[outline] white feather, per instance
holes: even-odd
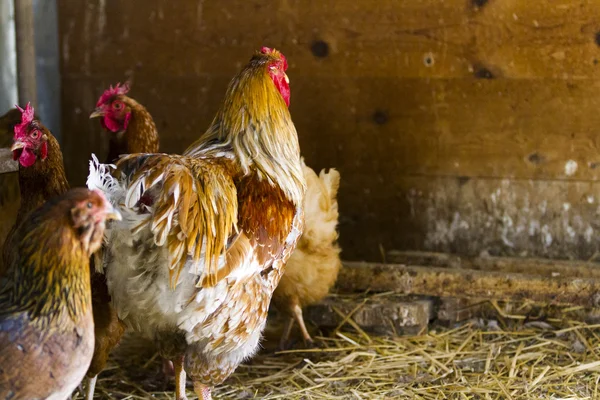
[[[99,162],[96,156],[92,152],[92,158],[89,163],[89,174],[86,183],[89,190],[101,190],[109,199],[120,190],[120,186],[118,182],[111,174],[111,169],[116,169],[115,165],[109,164],[103,164]]]

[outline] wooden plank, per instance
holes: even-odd
[[[473,298],[456,298],[439,298],[436,302],[435,319],[440,322],[453,323],[474,319],[493,320],[510,318],[511,319],[520,319],[525,323],[544,323],[550,321],[584,321],[590,324],[598,324],[600,312],[597,308],[588,308],[579,306],[561,305],[552,305],[519,301],[496,301]]]
[[[294,78],[293,70],[290,74],[292,88],[291,111],[300,136],[303,151],[309,157],[317,151],[327,158],[327,166],[343,166],[350,173],[386,173],[394,176],[417,175],[583,180],[600,179],[600,150],[596,139],[600,116],[595,110],[600,109],[600,81],[594,84],[559,81],[513,81],[499,80],[474,83],[466,81],[440,80],[426,82],[409,79],[361,79],[326,81],[310,78]],[[134,86],[131,95],[148,106],[153,116],[159,120],[165,151],[181,151],[208,126],[223,96],[229,78],[212,78],[152,79]],[[98,145],[95,139],[87,145],[86,130],[99,131],[96,121],[88,121],[87,116],[104,88],[123,77],[111,80],[63,79],[64,94],[63,111],[65,132],[78,132],[65,140],[77,141],[77,149]]]
[[[600,266],[597,262],[574,261],[554,260],[535,258],[501,257],[463,257],[456,255],[444,253],[409,251],[390,251],[387,255],[386,261],[394,264],[415,265],[426,265],[445,268],[477,270],[482,271],[528,274],[546,277],[595,278],[600,279]]]
[[[403,294],[414,294],[444,297],[471,297],[476,298],[527,301],[552,304],[570,304],[597,308],[600,304],[600,280],[595,279],[551,278],[522,274],[512,274],[501,272],[489,272],[422,266],[406,266],[395,264],[384,264],[357,262],[345,262],[336,284],[341,291],[367,291],[382,292],[393,291]]]
[[[13,2],[14,6],[15,40],[16,46],[18,93],[19,103],[23,105],[30,102],[33,107],[37,107],[36,61],[34,29],[34,9],[33,0],[19,0]]]
[[[12,159],[12,152],[8,149],[4,148],[0,148],[0,174],[15,172],[19,170],[18,163]]]
[[[599,187],[595,182],[516,180],[458,177],[406,176],[400,165],[404,166],[403,157],[410,157],[416,166],[425,158],[418,148],[404,149],[402,143],[412,140],[408,137],[379,134],[364,117],[354,119],[354,127],[343,118],[325,123],[326,115],[336,115],[332,105],[313,102],[301,84],[291,108],[298,128],[302,148],[308,164],[317,169],[334,166],[340,170],[342,177],[339,199],[341,212],[340,237],[345,259],[382,260],[381,250],[404,249],[427,250],[477,255],[481,252],[497,255],[521,255],[563,258],[590,258],[599,248],[595,237],[600,227],[596,224]],[[215,111],[228,80],[212,78],[203,80],[174,80],[133,87],[132,95],[148,106],[160,129],[163,152],[179,152],[200,133],[198,126],[207,126]],[[90,121],[87,116],[108,81],[65,80],[63,87],[70,95],[64,97],[62,118],[65,132],[78,132],[63,138],[63,149],[69,178],[74,185],[84,184],[91,151],[103,157],[106,151],[107,138],[97,121]],[[338,126],[347,127],[349,140],[341,135]],[[494,147],[498,149],[502,145],[491,141]],[[392,146],[394,139],[398,147]]]
[[[600,187],[594,182],[537,181],[517,180],[420,177],[398,177],[386,171],[374,174],[350,174],[344,165],[340,168],[342,178],[339,199],[340,211],[340,239],[346,260],[384,260],[386,252],[392,250],[424,250],[476,256],[483,254],[498,256],[540,257],[566,259],[590,259],[599,249],[597,215]]]
[[[594,110],[600,106],[600,97],[596,96],[600,87],[598,83],[533,80],[458,81],[454,80],[373,79],[365,77],[360,79],[339,79],[334,82],[314,80],[292,79],[292,114],[301,136],[303,149],[321,145],[332,146],[322,140],[333,141],[337,148],[326,153],[334,165],[345,164],[354,171],[373,173],[384,171],[397,176],[416,175],[437,176],[492,177],[523,179],[599,180],[600,151],[596,140],[600,117]]]
[[[71,184],[84,184],[90,152],[106,153],[106,137],[98,123],[87,118],[101,92],[111,83],[133,77],[132,96],[147,106],[158,123],[163,151],[180,152],[206,128],[218,106],[230,78],[248,58],[251,50],[265,44],[281,47],[289,58],[292,89],[291,109],[305,158],[313,168],[337,167],[342,175],[340,198],[340,238],[345,258],[379,260],[386,250],[411,248],[477,254],[586,258],[598,251],[596,214],[598,186],[600,163],[597,135],[600,119],[596,57],[599,50],[595,42],[600,1],[575,1],[550,7],[542,3],[487,1],[482,8],[460,0],[391,1],[350,3],[336,0],[323,4],[277,0],[268,5],[260,0],[206,3],[187,0],[174,3],[106,0],[76,3],[59,2],[62,68],[63,151]],[[433,54],[433,66],[424,65],[425,55]],[[492,77],[516,79],[487,79],[486,69]]]
[[[304,313],[305,319],[312,322],[321,327],[336,328],[341,325],[344,320],[349,319],[368,332],[390,335],[409,334],[418,334],[427,328],[429,322],[433,317],[433,300],[406,296],[391,295],[383,296],[370,296],[363,298],[339,296],[329,296],[319,303],[308,307]],[[342,325],[351,327],[347,322]]]
[[[549,6],[542,2],[493,1],[481,2],[458,0],[438,0],[380,1],[360,0],[352,2],[335,0],[325,3],[294,0],[250,1],[233,0],[217,2],[146,0],[126,1],[96,0],[87,2],[59,1],[61,48],[64,72],[69,75],[118,75],[128,70],[156,75],[183,76],[210,74],[231,74],[247,58],[247,49],[265,45],[283,47],[293,61],[292,66],[301,66],[300,73],[309,76],[333,77],[348,76],[396,76],[437,78],[481,76],[497,76],[515,78],[597,78],[600,72],[596,64],[599,56],[595,36],[600,26],[600,1],[571,1]]]

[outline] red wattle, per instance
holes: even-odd
[[[31,166],[35,163],[36,159],[35,153],[30,149],[28,148],[24,148],[19,159],[21,166],[26,167],[26,168]]]
[[[287,106],[289,107],[290,103],[290,96],[291,96],[289,84],[286,82],[284,77],[273,77],[273,81],[276,87],[282,96]]]
[[[131,112],[126,113],[123,121],[120,121],[112,117],[111,115],[107,114],[101,119],[101,124],[103,128],[112,132],[115,133],[121,132],[126,130],[129,122],[131,118]]]
[[[121,131],[121,127],[119,123],[108,116],[104,116],[102,120],[103,124],[104,127],[108,130],[115,133]]]
[[[40,155],[42,160],[44,160],[47,158],[48,152],[48,147],[47,142],[44,142],[42,145]]]

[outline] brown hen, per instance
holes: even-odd
[[[305,227],[296,249],[288,260],[283,277],[273,295],[273,301],[277,308],[288,316],[279,347],[285,347],[295,320],[298,324],[305,343],[310,345],[313,341],[305,325],[302,313],[302,309],[307,306],[318,302],[324,298],[335,283],[341,265],[340,254],[340,249],[336,242],[338,237],[337,227],[338,221],[338,204],[336,198],[340,180],[339,171],[332,169],[327,173],[323,169],[318,176],[310,167],[305,165],[303,160],[303,169],[307,184],[307,189],[304,203],[305,221]]]
[[[66,192],[69,188],[64,168],[62,154],[58,142],[46,127],[34,118],[34,109],[28,104],[25,110],[20,109],[21,121],[14,126],[14,132],[12,148],[13,158],[19,162],[18,180],[20,195],[20,205],[16,216],[16,220],[7,237],[3,247],[3,265],[10,266],[10,259],[16,251],[16,246],[13,240],[16,230],[29,214],[50,199]]]
[[[97,102],[96,108],[89,118],[100,118],[102,127],[106,130],[109,136],[109,149],[106,163],[113,163],[122,155],[134,153],[154,153],[159,151],[159,136],[153,118],[144,106],[126,95],[130,86],[117,84],[115,87],[111,87],[104,92]],[[86,399],[92,400],[98,375],[105,367],[110,353],[120,341],[125,331],[125,325],[118,319],[116,311],[111,307],[111,298],[107,288],[105,275],[92,269],[92,298],[95,326],[95,335],[96,339],[94,353],[86,379]]]
[[[82,379],[90,363],[94,343],[89,270],[89,256],[99,248],[103,237],[105,219],[119,217],[100,192],[79,188],[51,200],[28,216],[13,235],[17,251],[0,280],[0,399],[67,399]]]
[[[101,125],[109,133],[109,151],[106,159],[107,163],[115,162],[122,154],[145,153],[159,152],[159,138],[155,123],[152,117],[145,107],[132,98],[126,95],[129,90],[128,84],[122,85],[118,84],[114,87],[110,86],[97,101],[96,108],[89,118],[100,118]]]

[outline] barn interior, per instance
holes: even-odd
[[[89,1],[5,0],[0,3],[0,107],[0,113],[29,101],[59,141],[70,186],[85,186],[91,154],[107,157],[109,143],[101,125],[89,117],[104,89],[119,82],[130,82],[130,95],[150,111],[160,135],[160,152],[180,154],[205,131],[219,108],[230,80],[263,45],[276,48],[287,56],[291,95],[290,112],[306,164],[316,171],[333,168],[340,172],[338,241],[343,264],[330,295],[303,312],[317,348],[304,348],[299,333],[292,349],[277,349],[282,317],[272,311],[261,353],[244,364],[212,393],[215,398],[314,399],[443,399],[598,398],[600,273],[598,231],[600,227],[600,95],[600,1],[521,2],[512,0],[406,0],[301,2],[296,0],[259,0],[207,2],[203,0],[93,0]],[[130,334],[117,349],[97,383],[96,398],[172,399],[173,382],[156,378],[162,367],[154,346]],[[7,146],[0,150],[0,173],[17,175],[19,167]]]

